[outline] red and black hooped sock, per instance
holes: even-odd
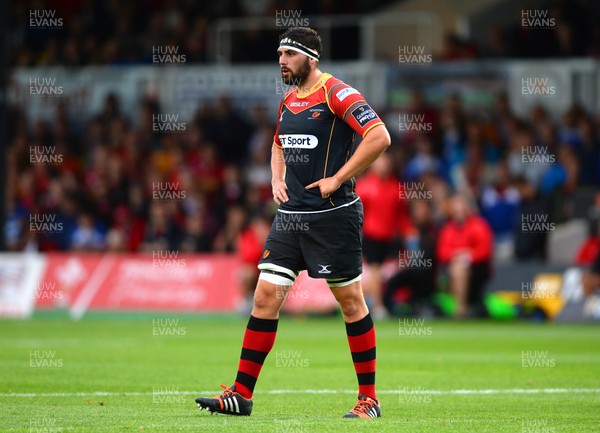
[[[278,319],[263,319],[257,318],[251,315],[245,332],[237,375],[235,382],[236,391],[245,398],[252,398],[255,385],[266,357],[274,345],[278,323]]]
[[[374,325],[369,313],[364,318],[356,322],[350,323],[346,323],[346,331],[348,338],[351,354],[358,380],[359,390],[359,394],[363,394],[376,400],[375,382],[376,360],[376,337]]]

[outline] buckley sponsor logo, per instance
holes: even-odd
[[[307,101],[297,102],[295,101],[290,103],[290,107],[304,107],[308,105],[310,103]]]

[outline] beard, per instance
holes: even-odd
[[[294,85],[299,86],[299,84],[305,81],[310,73],[311,69],[310,70],[310,65],[308,57],[306,57],[305,61],[299,68],[295,73],[289,68],[286,70],[291,74],[287,78],[282,75],[282,80],[285,85]]]

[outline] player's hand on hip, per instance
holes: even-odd
[[[272,188],[273,198],[277,205],[280,205],[285,202],[289,200],[287,193],[287,186],[284,180],[272,181]]]
[[[305,188],[310,189],[317,187],[319,187],[321,193],[322,199],[327,199],[342,185],[336,178],[332,177],[328,177],[312,183]]]

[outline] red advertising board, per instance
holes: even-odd
[[[239,260],[233,255],[184,255],[168,256],[165,251],[165,255],[87,255],[51,254],[47,255],[47,267],[38,288],[42,293],[37,296],[37,308],[48,308],[62,306],[70,308],[75,316],[83,314],[87,310],[143,310],[180,311],[232,311],[239,302],[240,288],[238,274]]]
[[[69,309],[73,317],[80,318],[87,311],[123,311],[233,312],[240,304],[242,298],[239,274],[240,260],[234,255],[207,254],[203,255],[183,255],[170,252],[161,252],[150,255],[116,254],[99,255],[91,254],[70,254],[54,253],[45,255],[45,269],[41,276],[35,297],[36,308],[43,309],[60,307]],[[310,279],[304,271],[297,280],[285,303],[284,310],[293,313],[308,311],[331,311],[337,304],[324,280]]]

